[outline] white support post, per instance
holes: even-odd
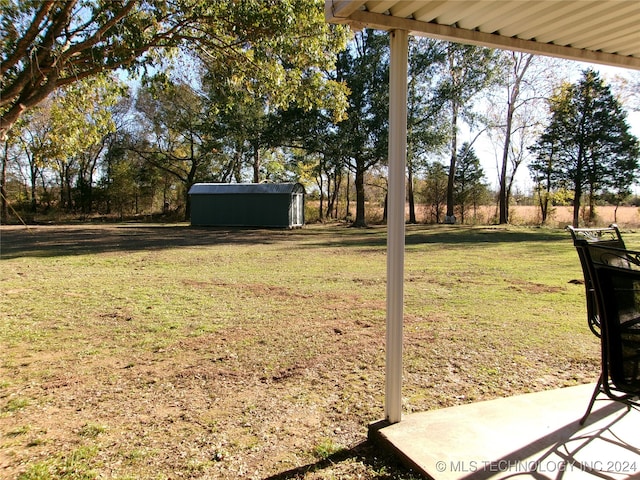
[[[387,278],[386,365],[385,418],[390,423],[401,422],[402,410],[403,338],[403,292],[404,270],[406,174],[407,118],[408,35],[407,30],[390,31],[390,75],[389,108],[389,159],[387,241]]]

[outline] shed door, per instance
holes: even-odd
[[[304,222],[304,195],[301,193],[293,194],[291,213],[291,226],[302,226]]]

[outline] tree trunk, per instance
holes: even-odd
[[[345,220],[349,221],[350,216],[350,175],[348,169],[347,172],[346,193],[346,199]]]
[[[258,146],[254,146],[253,159],[253,182],[255,183],[259,183],[260,181],[260,162],[261,162],[259,149]]]
[[[2,164],[0,174],[0,223],[6,223],[8,218],[8,206],[7,202],[6,179],[7,177],[6,172],[8,160],[8,143],[9,142],[5,141],[4,149],[4,153],[2,159]]]
[[[589,201],[588,222],[590,226],[595,222],[596,216],[595,193],[595,189],[594,184],[590,183],[589,190]]]
[[[542,188],[538,186],[538,203],[540,208],[541,216],[541,223],[544,225],[546,221],[548,213],[549,197],[548,192],[544,192]]]
[[[387,224],[388,210],[388,192],[386,192],[385,195],[383,213],[383,223]]]
[[[454,215],[454,187],[457,158],[457,106],[454,102],[452,117],[452,128],[451,151],[451,157],[448,176],[447,193],[447,202],[445,220],[445,224],[456,224],[456,219]]]
[[[326,218],[332,218],[333,204],[334,199],[335,201],[335,192],[331,192],[332,176],[328,171],[327,176],[327,199]]]
[[[499,204],[500,208],[499,219],[499,224],[506,224],[509,220],[509,202],[511,190],[517,167],[515,164],[512,173],[512,180],[507,184],[507,179],[509,155],[508,155],[511,142],[513,123],[513,119],[520,91],[520,87],[524,77],[534,57],[533,55],[528,54],[525,56],[515,56],[514,75],[514,83],[510,93],[507,108],[507,112],[505,138],[503,149],[500,183]],[[521,63],[523,59],[525,63]]]
[[[409,223],[413,224],[417,223],[416,219],[415,206],[414,190],[413,185],[414,181],[413,180],[413,169],[410,167],[408,170],[408,176],[407,191],[409,206]]]
[[[353,226],[358,227],[366,227],[365,214],[365,200],[364,177],[365,168],[364,167],[363,162],[356,159],[355,183],[356,195],[356,217]]]
[[[505,135],[505,140],[503,148],[502,163],[501,167],[500,180],[499,205],[499,224],[508,224],[508,201],[507,178],[508,152],[511,139],[511,130],[513,111],[512,105],[510,103],[508,108],[507,123]]]
[[[47,211],[51,209],[52,207],[52,202],[51,197],[47,189],[47,185],[43,174],[40,170],[38,174],[39,175],[41,188],[43,193],[42,198],[47,198],[46,203],[45,210]]]
[[[319,188],[319,208],[318,215],[319,213],[319,218],[318,218],[321,223],[324,221],[324,213],[323,208],[324,198],[323,183],[324,185],[322,174],[322,170],[320,170],[320,172],[318,176],[317,177],[316,181]]]
[[[573,221],[573,226],[577,228],[580,224],[579,219],[580,221],[580,211],[581,203],[582,189],[579,184],[575,190],[573,205],[573,216],[572,223]]]
[[[31,200],[31,211],[36,214],[37,208],[37,186],[39,170],[36,164],[35,159],[30,158],[29,165],[30,176]]]
[[[416,224],[415,200],[414,187],[414,170],[413,159],[414,155],[412,142],[408,142],[407,147],[407,198],[409,206],[409,217],[408,222],[411,224]],[[410,127],[408,135],[412,135],[412,127]]]
[[[581,200],[583,192],[583,176],[584,152],[585,150],[581,142],[578,148],[576,167],[576,174],[574,184],[573,217],[573,227],[579,227]]]
[[[239,149],[236,149],[233,160],[233,177],[237,183],[242,183],[242,171],[241,173],[242,167],[241,154]]]
[[[185,187],[185,211],[184,220],[188,221],[190,219],[191,203],[191,199],[188,193],[191,187],[195,182],[196,175],[197,171],[197,167],[200,162],[196,159],[192,159],[191,167],[187,176]]]
[[[342,174],[340,170],[336,170],[334,182],[334,197],[333,201],[334,209],[334,218],[339,219],[339,197],[342,178]]]

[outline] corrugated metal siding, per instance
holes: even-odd
[[[300,183],[282,184],[206,184],[202,183],[193,185],[189,192],[191,199],[191,225],[206,226],[247,227],[270,227],[289,228],[304,225],[304,188]]]

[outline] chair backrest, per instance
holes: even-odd
[[[635,395],[640,394],[640,252],[595,246],[586,251],[586,258],[594,273],[594,287],[596,302],[600,320],[603,372],[607,377],[603,383],[605,388],[613,388],[619,392]]]
[[[624,241],[617,225],[612,224],[608,227],[602,228],[576,228],[572,226],[567,227],[572,236],[573,241],[580,259],[586,285],[592,281],[589,267],[584,254],[584,249],[593,246],[610,247],[622,249],[626,248]]]
[[[601,243],[620,248],[625,248],[624,242],[618,227],[616,224],[612,224],[608,227],[598,228],[577,228],[569,225],[567,228],[571,234],[575,244],[576,241],[582,240],[589,243]]]
[[[614,223],[608,227],[602,228],[576,228],[569,225],[567,228],[571,234],[581,265],[583,273],[585,288],[588,324],[593,333],[599,336],[600,332],[599,321],[595,302],[593,282],[593,273],[590,268],[586,255],[586,250],[593,246],[602,246],[625,249],[625,245],[618,227]]]

